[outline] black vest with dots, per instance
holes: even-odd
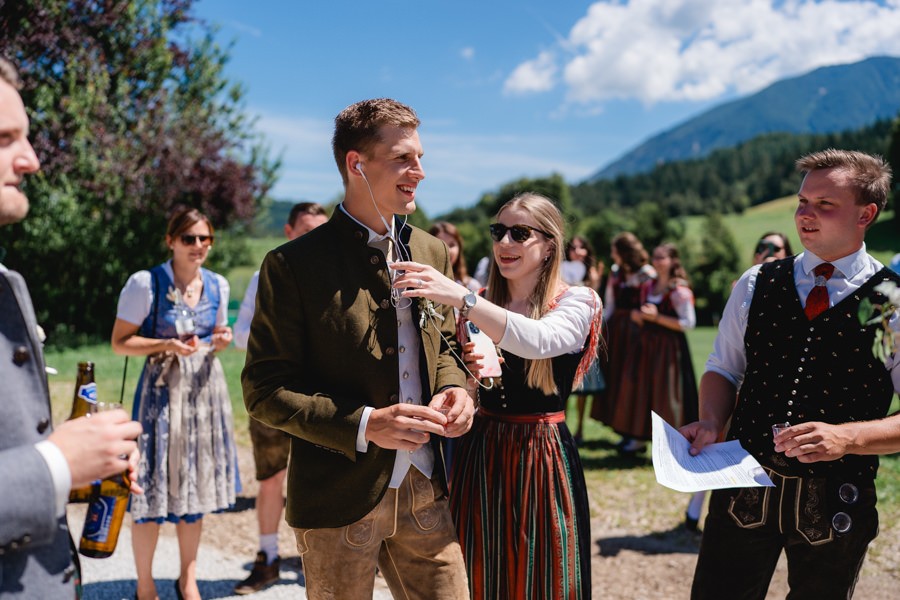
[[[802,463],[773,450],[771,424],[787,422],[793,425],[809,421],[819,421],[833,424],[878,419],[886,416],[894,393],[890,373],[871,350],[878,325],[862,326],[858,314],[862,298],[868,298],[877,305],[887,300],[873,288],[887,280],[900,281],[900,277],[884,267],[852,294],[811,321],[805,316],[794,282],[794,257],[763,265],[757,277],[744,340],[747,364],[728,438],[737,440],[762,464],[784,475],[808,477],[840,476],[860,480],[874,479],[878,466],[877,456],[847,455],[836,461]]]

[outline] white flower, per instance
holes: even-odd
[[[891,320],[896,318],[900,307],[900,288],[893,281],[885,281],[874,288],[876,292],[883,294],[888,300],[883,304],[874,304],[867,298],[860,303],[859,312],[859,318],[862,325],[878,325],[875,335],[872,350],[874,356],[886,364],[890,357],[900,350],[900,332],[894,330],[891,326]]]
[[[169,286],[166,298],[175,305],[182,304],[182,299],[180,290],[171,286]]]
[[[873,288],[878,292],[884,295],[888,298],[890,304],[896,307],[900,307],[900,288],[893,281],[886,281]]]

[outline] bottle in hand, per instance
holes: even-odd
[[[97,387],[95,381],[94,362],[79,362],[71,413],[67,420],[70,420],[84,416],[90,413],[92,408],[97,403]],[[70,491],[69,502],[76,503],[90,502],[92,490],[91,484],[79,488],[74,488]]]
[[[81,539],[79,545],[79,551],[82,555],[94,558],[105,558],[110,556],[115,550],[129,499],[130,489],[130,480],[126,472],[103,480],[92,485],[92,495],[86,516]]]

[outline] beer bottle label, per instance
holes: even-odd
[[[100,543],[106,542],[109,536],[111,522],[116,502],[121,501],[126,501],[127,499],[111,496],[100,496],[90,503],[85,522],[82,535],[83,539],[91,542]]]
[[[78,397],[93,405],[97,404],[97,386],[95,382],[92,382],[79,386],[77,396]]]

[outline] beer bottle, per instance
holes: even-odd
[[[110,477],[92,485],[91,499],[86,516],[78,551],[85,556],[95,558],[107,558],[114,552],[122,525],[129,500],[130,488],[130,481],[127,472]]]
[[[71,413],[68,421],[89,414],[91,407],[97,403],[97,389],[95,381],[94,362],[79,362]],[[69,502],[79,503],[91,500],[92,486],[91,484],[78,488],[74,488],[70,491]]]

